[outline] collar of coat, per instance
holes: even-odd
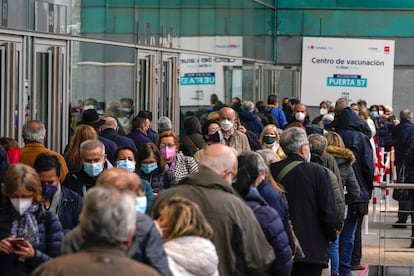
[[[347,159],[349,163],[350,164],[352,165],[355,161],[355,157],[352,151],[346,148],[337,147],[335,146],[328,146],[326,150],[329,153],[333,156],[335,157]]]

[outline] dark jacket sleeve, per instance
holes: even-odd
[[[360,188],[353,169],[351,165],[349,164],[345,164],[340,167],[341,172],[341,176],[342,174],[346,177],[343,178],[343,183],[346,188],[345,201],[347,205],[351,205],[354,201],[358,199],[360,192]]]
[[[32,266],[33,268],[49,260],[50,258],[55,257],[60,255],[61,242],[63,238],[63,234],[62,227],[56,215],[46,211],[45,228],[44,226],[45,234],[45,240],[46,248],[45,252],[36,249],[35,256],[27,261],[28,265]]]
[[[152,267],[158,271],[161,275],[166,276],[173,276],[169,268],[167,256],[164,250],[164,248],[160,234],[157,229],[154,223],[153,223],[149,231],[145,237],[142,243],[143,250],[144,256],[144,262]]]
[[[336,226],[338,222],[338,209],[337,205],[335,201],[335,197],[334,192],[327,173],[323,170],[325,169],[321,167],[320,180],[318,186],[318,190],[317,194],[319,198],[317,199],[319,214],[320,222],[322,226],[329,241],[334,241],[336,238]]]
[[[10,165],[8,157],[6,152],[2,146],[0,146],[0,182],[1,184],[4,180],[4,179],[6,172]]]
[[[290,275],[292,267],[292,261],[291,259],[292,253],[291,249],[289,245],[289,239],[284,229],[284,226],[279,216],[276,211],[267,209],[272,207],[270,207],[264,207],[257,211],[257,215],[261,217],[261,219],[258,218],[261,225],[263,231],[269,243],[272,247],[274,251],[276,257],[271,267],[270,271],[270,275]]]

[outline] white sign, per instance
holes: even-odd
[[[242,60],[232,57],[226,57],[210,56],[190,54],[180,54],[180,102],[181,106],[208,106],[210,103],[210,95],[215,94],[218,96],[219,100],[224,101],[224,66],[242,66]],[[200,50],[225,54],[232,56],[242,56],[242,37],[200,37],[196,38],[189,38],[180,38],[181,46],[186,49]]]
[[[309,106],[318,106],[322,100],[328,100],[334,102],[341,97],[347,98],[350,103],[363,99],[367,101],[368,106],[373,104],[392,105],[394,60],[394,55],[395,49],[393,40],[350,39],[338,38],[303,37],[302,65],[301,102]]]

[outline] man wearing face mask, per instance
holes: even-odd
[[[99,175],[105,170],[112,167],[111,163],[106,159],[105,148],[103,144],[98,140],[86,140],[80,144],[80,156],[82,160],[83,164],[82,168],[79,170],[67,175],[67,176],[63,183],[63,186],[67,187],[84,197],[87,190],[94,186]]]
[[[60,165],[57,158],[55,156],[47,154],[39,154],[34,163],[34,168],[38,173],[42,187],[42,193],[44,200],[44,204],[49,211],[57,215],[62,225],[63,232],[66,233],[77,225],[79,216],[83,203],[83,198],[78,194],[67,188],[62,186],[59,180],[60,172]]]
[[[310,122],[309,117],[307,113],[307,109],[305,105],[300,103],[299,103],[295,105],[294,110],[294,118],[293,122],[292,122],[285,127],[285,129],[290,127],[293,125],[297,126],[298,121],[303,127],[306,127]]]
[[[166,276],[172,275],[169,269],[168,262],[160,234],[152,219],[137,209],[142,209],[139,198],[141,197],[141,183],[139,178],[136,174],[121,168],[113,168],[104,171],[97,179],[96,186],[108,188],[115,188],[123,192],[131,192],[136,195],[136,211],[136,227],[132,242],[127,251],[127,255],[132,259],[146,264],[157,270],[161,275]],[[62,254],[69,254],[79,251],[83,242],[80,231],[80,226],[78,226],[66,234],[62,242]]]
[[[226,145],[232,147],[239,153],[243,151],[251,149],[246,135],[239,131],[234,127],[236,115],[234,110],[229,107],[223,107],[219,112],[219,120],[221,129],[225,139]]]
[[[328,254],[329,242],[336,240],[336,226],[339,221],[338,209],[330,180],[325,170],[321,165],[309,162],[311,155],[308,140],[304,129],[297,127],[292,127],[285,130],[281,135],[280,140],[280,144],[287,156],[287,158],[281,161],[270,164],[270,171],[274,179],[281,183],[285,189],[292,223],[305,255],[303,259],[296,260],[293,265],[292,275],[321,275],[322,269],[328,267],[328,263],[329,259]]]

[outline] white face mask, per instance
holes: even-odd
[[[325,108],[320,108],[320,115],[324,115],[328,113],[328,110]]]
[[[10,198],[11,204],[20,215],[23,215],[26,210],[31,207],[33,200],[33,198]]]
[[[305,114],[302,112],[296,112],[295,115],[296,120],[299,121],[304,121],[305,117]]]
[[[226,119],[220,122],[220,124],[221,128],[225,131],[226,131],[230,130],[233,126],[233,123],[227,119]]]

